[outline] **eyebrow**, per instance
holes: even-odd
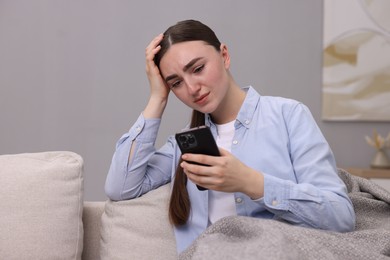
[[[202,59],[202,57],[198,57],[191,60],[191,61],[186,64],[183,68],[183,72],[185,72],[190,68],[198,61]],[[177,74],[173,74],[171,75],[166,77],[165,80],[167,83],[170,80],[174,79],[174,78],[178,77]]]

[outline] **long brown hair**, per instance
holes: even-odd
[[[170,199],[169,210],[169,218],[171,223],[176,226],[183,225],[186,223],[190,215],[191,205],[186,185],[187,183],[187,177],[182,168],[179,164],[184,160],[180,159],[176,171],[174,180],[173,187]],[[205,115],[199,111],[193,110],[192,115],[190,127],[195,127],[203,125],[205,121]]]
[[[219,53],[221,44],[214,32],[207,25],[195,20],[184,20],[186,21],[181,21],[167,29],[164,33],[163,39],[160,43],[161,49],[155,56],[154,61],[159,68],[161,59],[172,45],[177,43],[191,41],[202,41],[214,47]],[[169,217],[170,221],[173,225],[178,226],[186,224],[191,212],[191,205],[187,188],[187,177],[180,166],[181,160],[180,158],[175,174],[169,207]],[[205,124],[205,115],[199,111],[193,110],[191,120],[190,127],[196,127]]]

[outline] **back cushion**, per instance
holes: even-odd
[[[0,259],[81,259],[83,240],[82,209],[83,203],[83,160],[79,155],[71,152],[43,152],[41,153],[30,153],[10,155],[0,155],[0,207],[1,211],[0,218]]]
[[[105,210],[102,216],[101,243],[100,245],[101,259],[105,260],[120,259],[162,259],[166,260],[173,259],[177,259],[176,244],[172,227],[169,222],[168,217],[168,204],[170,193],[170,185],[167,184],[140,197],[135,199],[124,201],[106,201]]]

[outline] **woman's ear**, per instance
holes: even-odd
[[[224,63],[225,69],[229,69],[230,67],[230,53],[229,55],[228,49],[226,45],[222,43],[220,47],[220,52]]]

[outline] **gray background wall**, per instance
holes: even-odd
[[[199,19],[213,28],[221,40],[228,45],[232,58],[232,72],[240,86],[252,85],[264,95],[277,95],[300,100],[309,107],[334,151],[339,166],[368,167],[375,151],[364,142],[364,135],[370,135],[375,127],[384,136],[390,129],[390,123],[356,122],[322,122],[321,114],[322,0],[213,0],[186,1],[180,0],[150,1],[58,0],[0,0],[0,154],[47,151],[52,150],[69,150],[79,153],[85,160],[85,200],[105,200],[103,186],[116,141],[132,124],[146,103],[149,92],[145,72],[144,52],[146,46],[153,37],[177,21],[190,18]],[[190,112],[172,96],[163,120],[157,145],[161,145],[168,135],[183,127],[188,120]]]

